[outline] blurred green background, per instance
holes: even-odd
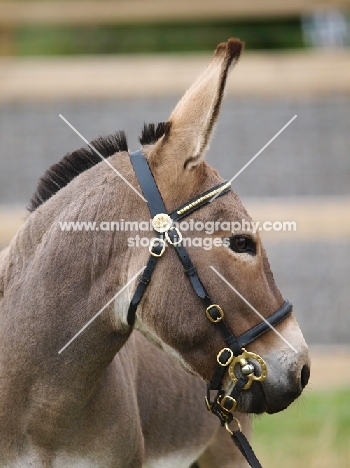
[[[319,390],[309,393],[291,406],[287,411],[272,416],[268,415],[254,419],[253,446],[263,466],[270,468],[293,468],[297,467],[317,468],[350,467],[349,437],[350,431],[350,407],[349,403],[350,391],[349,387],[332,390]]]
[[[300,48],[304,47],[300,18],[262,19],[233,21],[193,22],[179,23],[179,22],[140,24],[93,26],[23,26],[17,29],[14,36],[14,49],[16,55],[64,55],[73,54],[154,53],[211,51],[222,39],[233,36],[243,38],[247,45],[247,49],[257,50],[266,49],[276,49]]]
[[[75,0],[70,2],[66,0],[14,0],[0,2],[0,54],[23,56],[30,55],[65,55],[108,54],[121,53],[126,54],[141,53],[196,52],[212,50],[223,37],[243,37],[249,50],[273,50],[300,49],[325,42],[331,45],[349,45],[349,18],[350,0],[327,0],[320,5],[317,0],[287,0],[283,2],[267,0],[263,3],[253,0],[241,3],[236,1],[220,0],[213,2],[206,0],[179,0],[175,3],[157,0],[101,0]]]

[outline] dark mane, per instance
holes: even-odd
[[[169,132],[171,123],[169,122],[159,122],[156,127],[155,124],[145,124],[140,137],[139,140],[142,145],[148,145],[155,144],[158,139]]]
[[[101,158],[89,147],[87,148],[82,148],[66,155],[57,163],[50,167],[39,180],[37,188],[30,201],[27,209],[32,212],[61,189],[67,185],[76,177],[83,172],[101,162]],[[124,131],[119,131],[112,135],[105,137],[100,137],[90,143],[104,158],[108,158],[117,152],[124,151],[128,151],[128,147],[126,137]]]

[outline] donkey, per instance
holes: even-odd
[[[0,467],[49,467],[134,468],[245,467],[246,463],[216,418],[205,410],[203,396],[221,357],[225,352],[219,403],[223,406],[220,415],[239,415],[244,430],[249,432],[251,413],[274,413],[284,409],[301,394],[309,375],[308,349],[292,313],[275,327],[293,345],[294,351],[273,330],[256,337],[246,348],[248,354],[260,357],[261,361],[239,357],[237,379],[241,381],[244,370],[255,381],[235,399],[231,396],[239,385],[226,371],[226,365],[238,356],[226,346],[217,324],[222,317],[213,318],[212,311],[224,313],[227,327],[237,336],[258,325],[262,320],[211,270],[211,265],[266,318],[285,303],[276,286],[259,235],[244,231],[233,233],[224,229],[212,235],[227,239],[229,243],[204,250],[192,245],[187,250],[201,282],[218,306],[209,306],[205,314],[201,300],[195,293],[171,244],[157,259],[156,267],[135,312],[134,326],[128,315],[129,305],[138,286],[133,279],[149,260],[149,249],[140,246],[128,247],[129,231],[61,232],[59,221],[149,220],[149,206],[91,149],[82,149],[67,155],[44,174],[30,203],[30,214],[12,242],[0,254]],[[237,194],[226,189],[211,203],[199,204],[198,196],[222,183],[221,176],[203,160],[219,113],[228,72],[237,61],[243,44],[235,38],[217,46],[212,62],[177,104],[167,123],[145,126],[141,137],[142,151],[162,197],[168,214],[195,196],[200,207],[192,213],[193,221],[222,220],[233,222],[250,219]],[[93,146],[141,193],[141,188],[130,160],[125,134],[121,132],[94,142]],[[59,352],[108,301],[109,305],[96,318],[63,352]],[[204,233],[189,232],[188,237],[203,237]],[[155,235],[151,232],[144,232],[149,241]],[[223,401],[236,404],[226,409]],[[207,401],[209,409],[214,410],[213,404]]]

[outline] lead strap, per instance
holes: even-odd
[[[263,468],[256,456],[251,446],[243,433],[239,430],[231,431],[231,438],[244,457],[252,468]]]

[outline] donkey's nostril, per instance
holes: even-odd
[[[304,365],[301,371],[301,384],[302,388],[306,388],[305,387],[308,383],[310,375],[310,370],[308,366],[306,365]]]

